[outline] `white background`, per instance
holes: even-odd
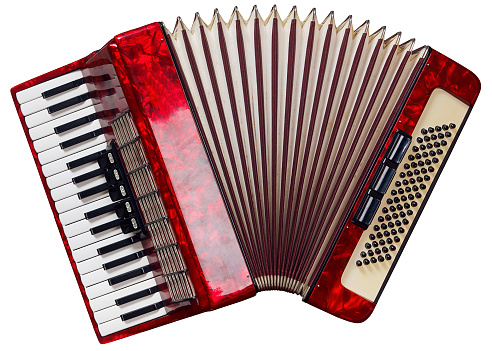
[[[1,196],[0,309],[0,350],[44,348],[75,350],[189,350],[280,349],[387,350],[396,348],[405,350],[442,348],[451,349],[491,349],[492,210],[491,171],[491,103],[492,63],[488,22],[490,17],[485,1],[334,1],[304,0],[297,4],[302,18],[315,6],[320,20],[333,9],[339,24],[351,13],[355,27],[370,18],[372,31],[386,24],[388,36],[397,31],[403,31],[402,42],[415,36],[418,46],[428,44],[472,70],[481,79],[483,88],[475,108],[420,220],[371,318],[361,325],[343,321],[302,302],[300,297],[280,292],[262,292],[250,300],[213,312],[200,315],[105,345],[99,345],[95,336],[10,96],[9,89],[13,86],[80,58],[101,47],[116,34],[159,20],[172,27],[178,14],[190,26],[196,10],[208,21],[217,7],[226,19],[236,4],[246,18],[254,3],[250,1],[90,1],[11,1],[1,4],[0,96],[2,119],[0,178]],[[278,3],[279,13],[285,18],[294,3]],[[265,18],[273,3],[257,3]]]

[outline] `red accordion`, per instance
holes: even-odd
[[[263,20],[255,8],[247,21],[236,10],[228,23],[217,12],[208,26],[197,16],[190,30],[179,21],[173,33],[157,22],[116,36],[96,53],[12,88],[12,95],[68,255],[99,341],[105,343],[252,297],[261,290],[282,290],[302,295],[305,302],[348,321],[361,322],[369,318],[477,98],[481,84],[473,73],[429,47],[413,49],[413,42],[399,43],[399,34],[385,39],[384,27],[371,35],[367,22],[354,30],[350,17],[337,27],[331,14],[320,24],[314,11],[302,22],[295,10],[283,21],[274,10]]]

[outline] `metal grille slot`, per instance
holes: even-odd
[[[158,189],[139,136],[130,112],[126,112],[109,123],[112,125],[119,152],[123,161],[129,181],[132,186],[137,203],[142,213],[144,224],[151,239],[161,268],[173,302],[178,302],[195,298],[195,292],[189,276],[188,271],[174,233],[169,221],[167,213],[159,193]]]

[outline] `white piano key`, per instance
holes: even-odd
[[[110,262],[123,257],[137,252],[143,250],[142,242],[137,242],[125,247],[114,251],[104,255],[97,255],[97,251],[95,257],[76,263],[80,274],[86,274],[99,269],[103,268],[103,264]],[[118,269],[115,266],[115,268],[108,270]],[[138,261],[140,259],[136,259],[134,262]]]
[[[78,127],[59,134],[55,134],[53,129],[51,129],[51,134],[45,136],[33,142],[34,150],[38,153],[42,152],[56,146],[62,142],[66,141],[97,129],[101,129],[101,122],[97,119]],[[33,129],[36,129],[45,125],[43,124]],[[52,124],[50,123],[44,123],[47,124]]]
[[[107,231],[93,235],[89,231],[72,237],[67,237],[70,248],[74,251],[79,249],[99,242],[106,239],[111,238],[115,236],[120,236],[121,240],[128,238],[136,234],[132,232],[125,234],[122,233],[120,228],[117,227]]]
[[[108,196],[108,192],[105,191],[83,199],[79,199],[77,195],[74,195],[56,202],[54,203],[58,213],[62,213],[73,209],[92,202],[103,198]]]
[[[87,287],[97,284],[101,282],[107,282],[107,280],[142,267],[149,265],[148,258],[145,256],[137,260],[124,264],[112,269],[108,270],[104,270],[103,268],[81,275],[81,279],[84,286]],[[124,283],[119,284],[125,284]]]
[[[97,152],[105,151],[107,146],[107,142],[105,141],[100,144],[79,152],[66,157],[67,158],[57,160],[48,164],[42,166],[42,171],[45,177],[49,177],[58,173],[68,170],[67,163],[81,158]],[[79,167],[82,168],[83,166]]]
[[[43,138],[50,135],[54,134],[54,128],[81,118],[98,112],[102,110],[101,103],[96,105],[90,106],[75,112],[71,113],[59,118],[45,123],[29,129],[29,134],[32,140],[36,143],[36,140]]]
[[[25,117],[25,121],[28,128],[32,128],[39,125],[59,118],[69,114],[93,105],[98,101],[89,99],[79,103],[71,106],[65,109],[50,114],[47,109],[42,110],[34,113]]]
[[[106,336],[113,333],[129,328],[133,326],[141,324],[145,322],[165,316],[167,312],[166,308],[171,308],[169,307],[177,308],[190,305],[190,301],[184,301],[179,303],[175,303],[168,307],[165,307],[157,310],[137,317],[126,321],[122,321],[121,318],[116,318],[98,325],[98,329],[102,336]]]
[[[100,168],[96,161],[94,161],[81,166],[74,169],[66,170],[62,172],[53,175],[46,178],[47,184],[50,189],[54,189],[60,186],[71,183],[73,178],[87,173]]]
[[[42,152],[38,154],[38,159],[41,165],[45,165],[46,164],[66,157],[84,150],[91,147],[102,143],[106,141],[105,135],[100,135],[96,137],[89,140],[68,148],[62,149],[58,146]]]
[[[112,320],[98,325],[98,329],[102,336],[106,336],[113,333],[129,328],[133,326],[141,324],[147,321],[161,317],[167,315],[165,307],[160,309],[126,321],[122,321],[121,318],[116,318]]]
[[[121,283],[111,286],[107,280],[101,282],[97,284],[92,285],[84,288],[89,299],[93,299],[98,297],[118,290],[131,285],[153,277],[159,274],[155,271],[151,271],[147,273],[127,280]]]
[[[85,213],[105,206],[114,203],[109,196],[107,196],[101,199],[73,209],[69,211],[62,213],[59,216],[61,222],[65,227],[72,223],[79,221],[83,219],[85,220]],[[98,217],[93,219],[94,220],[98,219]],[[87,231],[90,227],[86,229]]]
[[[152,278],[142,281],[138,283],[99,297],[94,299],[89,300],[90,305],[92,310],[96,312],[101,310],[112,306],[116,306],[115,300],[122,298],[143,290],[151,288],[157,285],[165,284],[164,276],[157,276]]]
[[[34,99],[42,98],[42,93],[46,91],[60,86],[78,79],[83,78],[82,70],[75,70],[42,83],[38,84],[16,93],[16,97],[20,105]]]
[[[39,111],[46,109],[52,106],[89,92],[89,88],[85,83],[76,87],[53,96],[45,99],[45,98],[36,99],[32,100],[20,105],[21,112],[25,117]]]
[[[64,226],[64,230],[67,237],[72,237],[83,233],[88,231],[92,228],[109,222],[118,219],[115,213],[109,213],[105,216],[101,216],[90,220],[86,220],[86,219]]]
[[[34,141],[33,145],[37,154],[47,150],[55,147],[59,147],[59,144],[79,136],[102,128],[101,124],[99,120],[94,120],[94,121],[69,131],[65,133],[57,134],[52,134],[43,138]]]
[[[106,183],[106,180],[103,174],[99,176],[95,177],[81,183],[75,184],[73,182],[64,185],[55,189],[51,190],[51,194],[54,201],[58,201],[81,192],[102,184]]]
[[[81,262],[85,260],[89,259],[98,255],[97,250],[98,249],[125,239],[132,237],[137,234],[134,233],[122,234],[120,229],[121,235],[111,236],[112,237],[102,239],[95,243],[91,245],[84,246],[78,249],[72,248],[72,255],[75,262]],[[115,250],[115,252],[119,250]]]
[[[120,317],[123,314],[131,312],[136,310],[168,299],[169,295],[163,292],[159,291],[155,293],[145,297],[120,306],[115,305],[99,311],[93,314],[96,321],[96,323],[100,324],[111,320],[117,318],[121,320]]]

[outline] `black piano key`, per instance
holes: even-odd
[[[97,251],[99,255],[103,255],[119,249],[140,241],[141,239],[139,235],[135,235],[135,236],[125,239],[119,241],[105,246],[98,249],[97,250]]]
[[[51,106],[47,109],[50,114],[57,112],[69,107],[85,101],[91,98],[91,94],[89,92],[69,99],[60,103]]]
[[[91,234],[93,235],[98,234],[102,232],[116,227],[121,225],[121,221],[120,219],[116,219],[111,221],[110,221],[101,225],[99,225],[90,229]]]
[[[97,119],[98,119],[98,113],[93,113],[70,122],[54,127],[54,133],[59,134],[70,130],[81,126]]]
[[[106,263],[102,265],[104,270],[106,270],[114,268],[121,265],[138,259],[142,257],[146,256],[145,252],[146,251],[142,250],[132,254],[122,257]]]
[[[94,138],[100,135],[104,132],[102,128],[100,128],[95,130],[78,136],[63,142],[59,143],[61,149],[63,149],[74,146]]]
[[[148,265],[147,266],[141,267],[137,269],[130,271],[108,279],[108,282],[110,286],[118,284],[130,279],[143,275],[151,271],[151,267],[152,266]]]
[[[81,166],[94,161],[97,161],[100,156],[107,154],[107,150],[102,150],[88,155],[72,161],[66,164],[68,169],[73,169]]]
[[[89,189],[82,191],[77,194],[79,199],[83,199],[88,197],[99,193],[109,189],[110,185],[106,183],[104,183]]]
[[[123,321],[125,321],[135,318],[144,314],[152,312],[164,307],[164,303],[162,301],[157,303],[156,303],[127,313],[123,314],[120,316],[122,320]]]
[[[129,295],[115,300],[116,305],[119,306],[123,305],[128,303],[153,294],[159,291],[158,285],[153,287],[149,288]]]
[[[114,211],[117,204],[110,204],[100,208],[84,213],[84,217],[88,220],[99,216],[110,212]]]
[[[74,88],[86,83],[84,78],[79,78],[79,79],[69,82],[41,93],[42,97],[45,99],[56,95]]]
[[[84,213],[84,217],[88,220],[110,212],[114,211],[119,218],[126,218],[135,213],[132,204],[128,201],[125,200],[118,203],[110,204],[94,210]]]
[[[102,169],[97,169],[95,170],[94,170],[76,177],[72,178],[72,180],[73,184],[77,184],[93,178],[104,174],[104,170]]]

